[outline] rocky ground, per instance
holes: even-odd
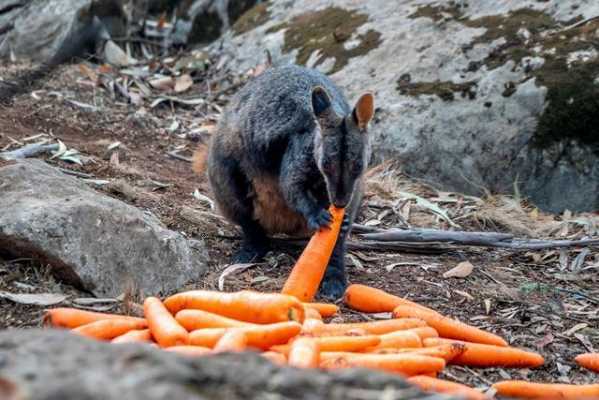
[[[73,157],[45,154],[37,156],[105,194],[157,216],[167,228],[205,242],[209,255],[206,276],[177,289],[204,288],[216,289],[238,240],[237,231],[221,219],[211,207],[210,192],[203,177],[193,174],[189,161],[192,150],[208,139],[223,104],[246,77],[226,75],[220,65],[206,61],[201,53],[194,57],[207,65],[179,82],[178,91],[157,82],[159,72],[174,71],[177,58],[152,67],[149,76],[74,65],[62,67],[39,91],[17,97],[13,103],[0,109],[0,151],[9,151],[43,139],[55,144],[58,139],[69,149],[77,150]],[[591,383],[597,376],[574,365],[575,354],[599,349],[599,248],[521,252],[465,247],[438,254],[425,250],[420,253],[377,251],[352,251],[348,256],[349,280],[388,290],[475,325],[499,333],[513,345],[541,352],[547,361],[544,367],[534,370],[448,368],[443,376],[484,389],[499,379],[519,378],[552,382]],[[441,191],[403,175],[401,165],[386,163],[369,170],[367,197],[358,222],[369,226],[449,228],[510,232],[522,237],[563,238],[598,237],[599,216],[595,213],[548,215],[522,200],[489,194],[484,199]],[[44,307],[60,304],[105,311],[139,312],[139,299],[150,293],[132,289],[110,298],[95,298],[56,279],[47,264],[24,256],[15,257],[3,251],[0,261],[0,328],[41,326]],[[223,280],[224,290],[250,288],[262,291],[279,290],[300,250],[283,241],[269,255],[266,262],[227,274]],[[442,274],[464,262],[472,263],[473,271],[464,278],[444,278]],[[368,316],[345,309],[335,320],[346,321],[389,316]],[[28,66],[5,65],[0,67],[4,78]],[[22,294],[53,293],[53,298],[26,297]],[[258,64],[248,75],[259,73],[263,66]],[[11,162],[0,161],[0,168]],[[145,90],[143,98],[135,96]]]

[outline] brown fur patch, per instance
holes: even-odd
[[[192,160],[192,169],[195,173],[199,175],[203,175],[206,171],[207,160],[208,154],[208,147],[205,145],[200,145],[196,150],[193,155]]]
[[[269,234],[283,233],[293,235],[304,235],[309,233],[306,222],[304,217],[288,207],[282,194],[276,178],[267,176],[252,179],[254,206],[254,217]]]

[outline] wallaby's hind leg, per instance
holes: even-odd
[[[219,152],[211,152],[208,174],[215,199],[222,213],[229,219],[241,227],[243,234],[243,239],[241,247],[233,256],[233,263],[259,262],[269,250],[268,241],[265,231],[253,218],[253,202],[248,198],[249,182],[240,169],[236,161],[231,158],[224,157],[217,154]]]

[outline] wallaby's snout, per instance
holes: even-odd
[[[340,115],[334,108],[330,98],[325,89],[316,86],[312,93],[312,106],[319,125],[314,138],[314,154],[316,163],[325,181],[328,194],[329,202],[339,208],[345,208],[351,202],[356,186],[368,164],[370,152],[370,137],[366,128],[374,113],[373,96],[369,93],[362,95],[353,109],[348,113]]]

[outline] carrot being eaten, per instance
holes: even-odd
[[[508,380],[495,383],[492,386],[499,395],[516,398],[551,399],[569,399],[586,400],[595,399],[599,398],[599,384],[576,385],[572,384],[557,384],[529,382],[520,380]]]
[[[137,330],[146,328],[148,324],[145,320],[133,320],[125,318],[112,318],[95,321],[78,327],[72,330],[73,333],[87,337],[102,340],[111,340],[132,330]]]
[[[176,314],[183,309],[197,309],[206,311],[239,321],[249,322],[259,324],[265,324],[288,321],[297,321],[302,322],[304,318],[304,309],[302,303],[294,297],[277,293],[261,293],[249,290],[245,290],[231,293],[209,291],[205,290],[195,290],[172,295],[163,302],[171,313]]]
[[[147,320],[150,331],[157,343],[162,347],[167,347],[181,345],[187,345],[189,341],[189,334],[176,320],[167,309],[163,303],[157,297],[147,297],[144,302],[144,313]]]
[[[484,400],[489,398],[484,394],[474,389],[462,384],[428,376],[419,375],[408,378],[408,382],[417,386],[424,391],[425,391],[455,395],[468,400]]]
[[[599,372],[599,353],[584,353],[586,354],[581,354],[575,357],[575,361],[581,366],[595,372]]]
[[[433,310],[406,299],[390,294],[382,290],[359,284],[351,284],[346,290],[344,297],[344,301],[349,307],[358,311],[369,313],[375,313],[392,312],[398,305],[405,305],[423,309],[431,312],[435,312]]]
[[[400,305],[394,309],[393,314],[395,318],[418,318],[424,321],[430,326],[437,330],[438,334],[442,337],[478,343],[500,346],[508,346],[507,342],[499,336],[450,318],[441,315],[435,312],[431,312],[415,307]]]
[[[140,322],[145,320],[141,318],[112,314],[88,311],[72,308],[61,307],[48,310],[44,316],[44,321],[49,322],[52,326],[71,329],[97,321],[109,319],[125,319]]]
[[[539,354],[511,347],[489,345],[439,338],[430,338],[424,340],[424,345],[428,347],[437,346],[445,344],[458,343],[464,345],[465,349],[463,353],[455,357],[451,362],[452,364],[463,365],[478,367],[509,367],[534,368],[543,365],[544,361],[543,357]]]
[[[320,357],[320,349],[317,341],[309,338],[300,338],[292,342],[289,353],[288,360],[288,365],[300,368],[318,368]]]
[[[329,209],[332,217],[332,221],[329,228],[322,228],[314,233],[295,264],[283,287],[282,293],[294,296],[304,302],[308,302],[312,300],[318,290],[337,240],[341,226],[344,214],[344,209],[336,207],[332,205]]]

